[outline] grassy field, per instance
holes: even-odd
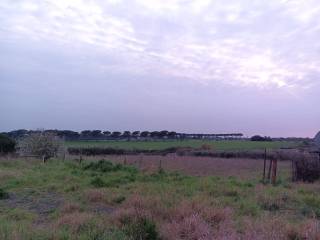
[[[85,161],[81,164],[71,161],[51,160],[43,165],[40,160],[2,159],[0,165],[0,240],[21,240],[63,240],[72,239],[89,240],[93,239],[128,240],[186,240],[201,239],[205,240],[218,239],[289,239],[320,239],[320,183],[310,184],[290,183],[286,175],[280,175],[278,184],[274,186],[261,184],[259,177],[245,180],[223,174],[219,176],[206,175],[199,177],[156,169],[155,171],[141,171],[130,165],[115,165],[109,162]],[[259,165],[261,161],[250,159]],[[237,166],[239,171],[242,166]]]
[[[220,141],[198,140],[192,140],[176,141],[171,141],[69,141],[65,143],[69,147],[107,147],[124,149],[129,150],[139,149],[148,150],[161,150],[173,147],[186,147],[199,148],[204,145],[208,145],[212,147],[213,150],[219,150],[223,151],[234,150],[242,150],[265,149],[263,148],[274,149],[284,147],[294,147],[300,144],[296,142],[275,141],[271,142],[262,142],[242,141],[238,140],[230,141]]]

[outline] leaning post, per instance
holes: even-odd
[[[264,160],[263,175],[263,183],[265,183],[266,168],[267,154],[267,149],[265,148],[264,156]]]

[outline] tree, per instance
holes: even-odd
[[[158,131],[154,131],[150,133],[150,137],[155,138],[159,136],[159,132]]]
[[[91,136],[91,131],[89,130],[83,130],[85,131],[81,131],[81,136]]]
[[[119,138],[121,136],[121,132],[117,131],[113,131],[115,132],[112,132],[111,137],[115,138]]]
[[[122,134],[123,137],[128,139],[129,140],[130,140],[131,134],[131,132],[129,131],[124,131],[123,136]]]
[[[177,137],[177,133],[173,131],[172,131],[168,133],[168,137],[172,139]]]
[[[167,130],[163,130],[161,131],[160,131],[158,135],[160,138],[164,138],[167,137],[168,133],[168,131]]]
[[[14,152],[15,150],[15,145],[16,145],[15,141],[5,135],[1,134],[0,135],[0,155],[1,153],[5,153]]]
[[[105,131],[102,133],[106,136],[110,136],[111,132],[109,131]]]
[[[26,137],[22,139],[18,142],[18,152],[22,155],[34,155],[42,158],[44,163],[49,159],[57,155],[60,150],[62,149],[63,145],[63,141],[56,135],[52,133],[48,132],[40,131],[42,132],[33,133]]]
[[[140,133],[140,131],[134,131],[133,133],[132,131],[132,136],[135,137],[139,137]]]
[[[94,137],[101,137],[102,135],[101,130],[94,130],[91,132],[91,136]]]
[[[251,137],[251,141],[271,141],[273,140],[269,137],[263,137],[259,135],[256,135]]]
[[[141,132],[140,136],[143,137],[148,137],[150,133],[148,132],[150,131],[145,131]]]

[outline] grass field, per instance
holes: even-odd
[[[260,165],[261,161],[253,159],[251,164],[230,165],[221,176],[205,175],[200,177],[170,172],[169,164],[166,171],[142,171],[132,166],[116,165],[105,162],[90,161],[86,160],[81,164],[71,161],[51,160],[43,165],[40,160],[2,159],[0,165],[0,240],[27,240],[93,240],[189,240],[200,239],[204,240],[221,239],[235,240],[272,239],[320,239],[320,183],[311,184],[291,183],[286,174],[278,176],[280,180],[276,186],[262,184],[258,178],[243,180],[232,176],[234,171],[240,171],[242,167],[248,169],[243,174],[251,174],[259,169],[255,165]],[[191,169],[200,161],[188,161]],[[210,165],[223,164],[220,160]]]
[[[276,141],[270,142],[257,142],[237,140],[231,141],[220,141],[198,140],[185,140],[183,141],[69,141],[65,143],[69,147],[107,147],[124,149],[129,150],[139,149],[148,150],[161,150],[173,147],[186,147],[199,148],[204,145],[208,145],[212,147],[213,150],[219,150],[223,151],[234,150],[242,150],[265,149],[263,148],[274,149],[284,147],[295,147],[301,143],[295,142]]]

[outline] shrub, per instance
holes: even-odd
[[[126,200],[126,197],[124,196],[119,196],[115,198],[111,201],[118,204],[119,204]]]
[[[1,199],[5,199],[9,198],[9,194],[2,189],[0,187],[0,201]]]
[[[101,172],[105,173],[108,172],[114,172],[122,170],[122,171],[126,171],[132,173],[136,173],[137,171],[138,170],[133,167],[129,166],[125,166],[121,164],[113,164],[112,162],[104,160],[101,160],[97,162],[92,162],[87,164],[82,168],[85,170],[89,170]]]
[[[42,131],[43,132],[39,132],[33,133],[19,141],[18,144],[18,150],[20,154],[25,155],[33,155],[37,156],[42,157],[44,162],[50,158],[56,156],[60,150],[62,150],[63,143],[61,139],[56,135],[53,133]]]
[[[2,134],[0,134],[0,154],[3,153],[7,153],[14,152],[15,150],[15,145],[16,145],[15,141],[8,137]]]
[[[133,221],[129,222],[125,225],[124,230],[130,238],[130,239],[135,240],[155,240],[160,239],[158,233],[156,229],[156,226],[154,222],[144,217],[139,217]]]
[[[106,185],[106,184],[100,177],[96,177],[91,181],[91,185],[98,188],[105,187]]]
[[[294,159],[293,160],[293,180],[297,181],[312,182],[316,181],[316,180],[320,179],[320,164],[317,158],[307,153],[303,153],[298,156]]]

